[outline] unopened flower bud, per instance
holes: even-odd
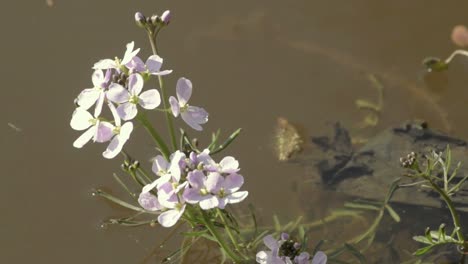
[[[161,18],[160,17],[156,15],[152,15],[150,19],[152,24],[155,26],[161,21]]]
[[[136,24],[140,27],[144,27],[146,23],[146,19],[144,15],[140,12],[136,12],[135,15],[135,20]]]
[[[165,10],[161,16],[162,23],[165,25],[168,25],[170,22],[171,18],[171,14],[170,10],[166,10],[166,12]]]

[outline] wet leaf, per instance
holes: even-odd
[[[398,223],[402,220],[401,219],[399,215],[394,210],[391,206],[387,204],[386,206],[385,204],[385,207],[392,218]]]
[[[423,60],[423,64],[429,72],[435,71],[438,72],[444,71],[448,69],[448,64],[445,63],[445,62],[438,58],[432,57],[428,57]]]
[[[413,255],[418,256],[424,255],[425,254],[429,252],[435,245],[429,245],[431,246],[424,247],[417,250],[413,253]]]
[[[429,240],[426,236],[414,236],[413,239],[414,240],[421,243],[432,245],[433,243],[430,241]]]

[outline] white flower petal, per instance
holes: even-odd
[[[174,225],[180,218],[184,212],[186,205],[182,205],[184,206],[179,210],[173,209],[174,210],[169,210],[161,214],[158,218],[158,222],[164,227],[170,227]]]
[[[185,123],[195,130],[200,131],[204,130],[203,129],[192,117],[187,111],[183,112],[181,114],[182,119],[186,122]]]
[[[168,171],[169,167],[169,162],[167,162],[165,158],[161,155],[159,155],[155,157],[153,161],[152,170],[156,175],[161,176],[166,172]]]
[[[109,144],[107,148],[103,153],[103,157],[109,159],[111,159],[115,157],[119,154],[122,149],[123,146],[126,141],[122,140],[119,135],[115,136]]]
[[[131,61],[138,53],[140,51],[139,47],[137,50],[133,51],[134,46],[134,42],[132,41],[126,45],[126,51],[124,55],[124,57],[121,62],[122,65],[124,65]]]
[[[131,133],[132,133],[134,127],[132,122],[126,122],[120,129],[120,133],[119,135],[123,138],[129,139],[127,138],[129,138]]]
[[[97,89],[93,88],[87,88],[89,89],[85,89],[78,95],[76,103],[82,108],[87,110],[88,109],[98,100],[100,93],[101,92]]]
[[[130,95],[127,89],[126,89],[121,85],[116,83],[112,83],[109,87],[109,88],[106,94],[108,99],[113,102],[116,103],[123,103],[128,101],[130,97]]]
[[[222,169],[221,173],[233,173],[239,171],[239,163],[234,157],[228,156],[226,157],[224,157],[219,164],[220,165]]]
[[[227,196],[227,202],[232,204],[242,202],[248,195],[248,191],[240,191],[231,194]]]
[[[210,195],[208,197],[200,201],[199,204],[200,208],[201,208],[204,210],[208,210],[213,208],[218,207],[219,203],[218,197]]]
[[[99,94],[99,98],[97,99],[96,108],[95,106],[94,116],[97,117],[101,114],[104,101],[105,97],[105,93],[102,91],[100,91]]]
[[[94,124],[90,121],[94,120],[94,118],[89,112],[81,108],[77,108],[74,112],[71,119],[70,124],[72,128],[72,129],[80,131],[88,128]]]
[[[121,118],[125,121],[133,119],[137,114],[137,108],[135,104],[126,102],[128,103],[121,104],[117,109],[117,112]]]
[[[172,96],[169,99],[170,107],[171,105],[171,110],[175,118],[176,117],[179,115],[180,111],[179,103],[178,102],[176,98]]]
[[[279,248],[278,241],[275,239],[274,239],[272,235],[268,235],[263,238],[263,240],[264,244],[271,250],[275,250]]]
[[[152,75],[160,76],[164,76],[172,73],[173,70],[164,70],[162,71],[149,73]]]
[[[152,211],[157,211],[163,209],[163,208],[159,203],[157,197],[150,193],[146,192],[141,192],[138,199],[138,202],[142,208],[143,207],[145,210]]]
[[[110,59],[103,59],[94,64],[93,69],[97,70],[98,69],[103,70],[110,69],[112,68],[117,69],[118,67],[117,63],[114,60]]]
[[[176,92],[178,99],[180,105],[182,106],[186,105],[190,98],[192,93],[192,84],[190,80],[185,78],[180,78],[177,83],[176,88]]]
[[[94,137],[94,141],[97,142],[101,143],[109,141],[114,135],[113,132],[114,127],[111,123],[107,122],[99,122],[97,125],[97,129]]]
[[[104,80],[104,74],[102,70],[98,69],[94,71],[92,75],[92,80],[94,87],[98,88],[101,87],[102,84]]]
[[[139,95],[144,85],[144,81],[142,76],[140,74],[136,73],[132,74],[131,74],[128,79],[128,85],[130,94],[135,95]]]
[[[90,128],[85,132],[78,138],[74,141],[73,146],[76,148],[81,148],[92,139],[95,133],[96,127],[95,128],[94,126]]]
[[[151,74],[152,73],[159,72],[163,63],[163,59],[157,55],[152,55],[147,59],[146,64],[147,68]]]
[[[113,104],[109,101],[108,102],[108,106],[111,112],[114,119],[115,125],[117,127],[121,126],[121,120],[119,115],[118,114],[117,110]]]
[[[158,182],[157,181],[153,181],[152,183],[145,185],[142,189],[142,193],[147,193],[154,189],[158,184]]]
[[[161,100],[159,92],[155,89],[151,89],[140,94],[139,99],[139,103],[143,108],[148,109],[153,109],[159,106],[161,102]]]

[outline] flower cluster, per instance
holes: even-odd
[[[264,243],[269,250],[270,251],[261,251],[257,253],[256,258],[257,263],[266,264],[326,264],[327,260],[327,257],[323,251],[319,251],[314,255],[312,259],[309,253],[305,252],[301,252],[302,246],[301,244],[291,239],[287,233],[282,233],[279,240],[277,240],[271,235],[266,236],[262,239]]]
[[[154,76],[162,76],[170,74],[173,70],[161,70],[163,59],[157,55],[150,55],[145,62],[137,55],[141,49],[134,49],[134,41],[126,44],[126,51],[122,59],[103,59],[94,64],[92,78],[93,87],[85,89],[79,94],[75,101],[77,107],[73,114],[70,124],[72,128],[79,131],[86,130],[73,144],[75,148],[81,148],[92,139],[95,143],[111,142],[103,153],[104,157],[110,159],[115,157],[122,149],[133,130],[133,124],[130,120],[134,119],[138,113],[138,106],[148,110],[157,108],[161,103],[161,97],[158,89],[150,89],[143,92],[144,82]],[[196,130],[202,130],[201,124],[208,122],[208,114],[203,108],[191,106],[187,104],[192,92],[192,85],[189,79],[180,78],[177,84],[177,99],[171,97],[171,109],[167,109],[176,117],[180,114],[185,122]],[[113,117],[110,121],[101,115],[104,105],[108,106]],[[93,115],[88,111],[95,104]],[[122,125],[122,120],[127,121]]]
[[[248,196],[248,191],[239,191],[244,182],[243,176],[238,174],[239,168],[239,162],[234,158],[229,156],[224,158],[218,163],[213,160],[209,154],[208,149],[200,153],[192,152],[187,155],[180,151],[177,151],[171,155],[170,162],[166,161],[161,155],[154,158],[152,169],[159,178],[153,182],[143,187],[138,200],[139,204],[146,210],[151,211],[161,211],[157,221],[164,227],[170,227],[174,225],[183,214],[186,208],[187,204],[194,205],[198,204],[201,209],[206,210],[217,208],[224,209],[227,204],[238,203],[244,200]]]

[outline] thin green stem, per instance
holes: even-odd
[[[138,113],[137,118],[142,124],[150,134],[159,148],[162,154],[167,161],[169,161],[170,151],[165,143],[161,137],[153,127],[149,121],[144,113]]]
[[[153,182],[153,179],[150,178],[148,174],[147,174],[145,170],[144,170],[140,167],[137,168],[137,172],[138,172],[147,180],[145,181],[152,182]]]
[[[436,184],[432,181],[429,177],[425,176],[426,180],[431,184],[432,188],[438,192],[440,194],[450,210],[453,221],[454,226],[455,228],[459,227],[456,233],[458,238],[458,240],[463,241],[466,245],[466,241],[464,237],[463,233],[461,229],[460,220],[458,213],[456,210],[454,205],[449,196]]]
[[[242,254],[239,248],[238,244],[231,231],[231,229],[228,225],[227,221],[222,211],[218,208],[217,209],[217,213],[221,219],[221,220],[225,227],[225,230],[229,237],[236,250],[244,259],[248,260],[248,258]]]
[[[168,126],[169,133],[171,138],[171,142],[174,149],[175,151],[177,148],[177,142],[175,134],[174,126],[171,113],[172,112],[168,111],[166,113],[166,119]],[[159,85],[160,87],[162,100],[164,109],[167,109],[168,103],[168,99],[165,92],[164,84],[162,76],[158,76]],[[159,28],[154,34],[148,31],[148,35],[152,50],[152,51],[154,55],[158,55],[158,51],[156,41],[156,37],[158,32],[159,32]]]
[[[209,218],[209,217],[205,211],[201,210],[201,214],[203,218],[203,221],[206,227],[210,232],[216,240],[221,247],[232,260],[236,263],[241,263],[242,260],[238,255],[233,252],[229,246],[221,236],[218,232],[213,224]]]

